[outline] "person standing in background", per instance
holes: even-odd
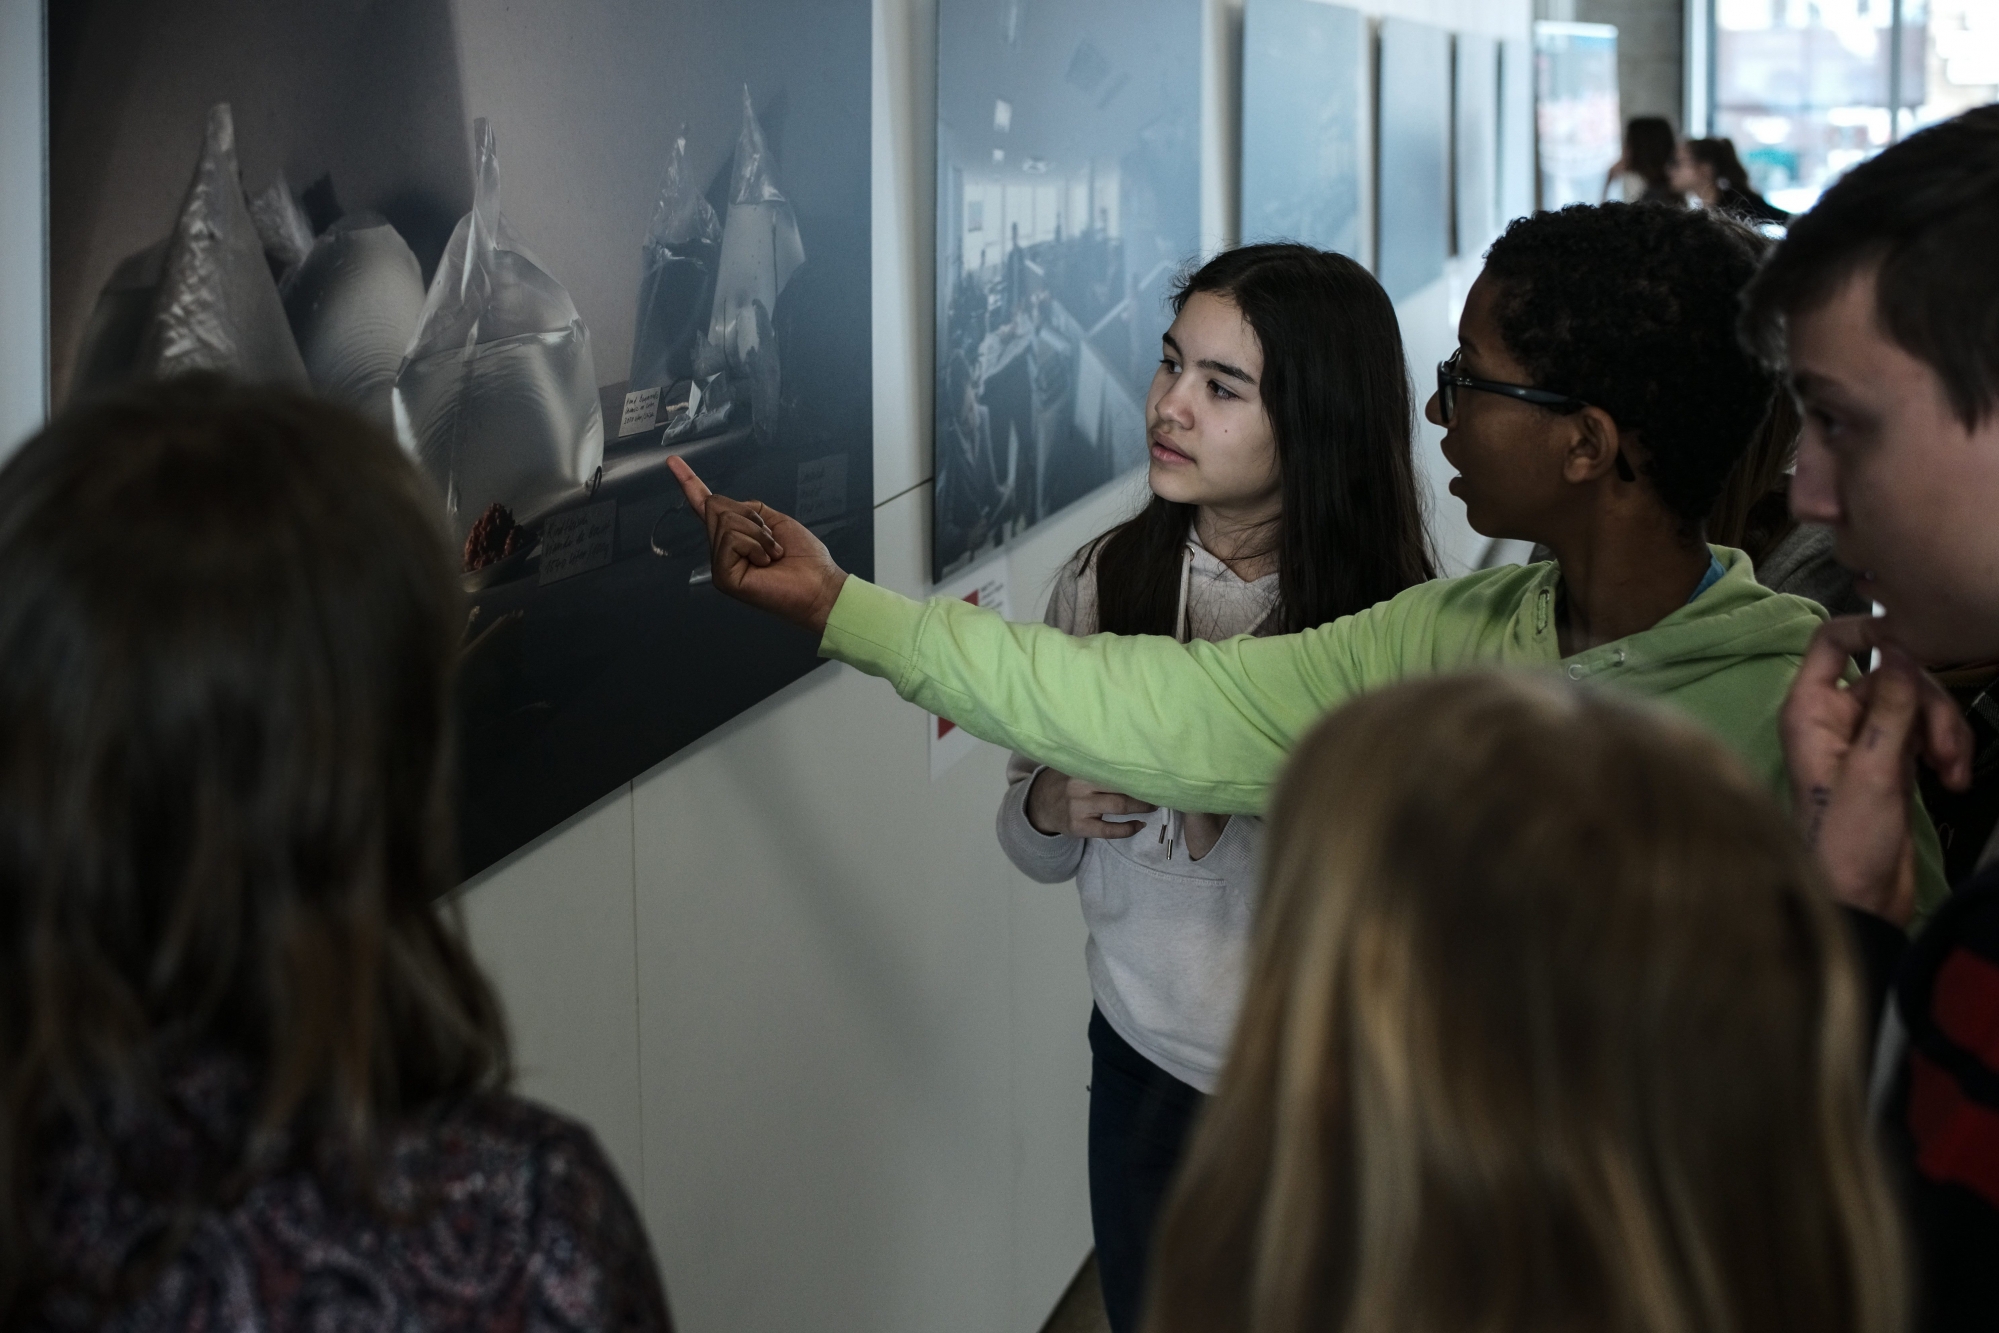
[[[1631,117],[1626,126],[1621,157],[1607,171],[1603,195],[1604,200],[1612,200],[1614,188],[1620,192],[1615,196],[1625,202],[1644,202],[1683,206],[1685,201],[1682,192],[1674,187],[1670,173],[1677,149],[1676,137],[1669,122],[1658,116]]]
[[[1147,403],[1152,500],[1138,516],[1085,545],[1057,575],[1046,622],[1070,634],[1154,634],[1184,641],[1301,630],[1362,609],[1434,576],[1410,452],[1414,412],[1394,308],[1377,281],[1352,259],[1297,244],[1261,244],[1222,253],[1181,283]],[[996,823],[1000,843],[1021,872],[1044,884],[1076,880],[1090,937],[1085,954],[1093,993],[1089,1163],[1093,1226],[1106,1310],[1113,1333],[1135,1333],[1155,1218],[1196,1115],[1222,1066],[1239,999],[1262,827],[1257,816],[1166,811],[1014,755]]]
[[[1788,225],[1791,215],[1776,207],[1756,191],[1731,138],[1703,138],[1686,141],[1671,160],[1671,183],[1674,189],[1697,200],[1704,207],[1720,209],[1754,224]]]

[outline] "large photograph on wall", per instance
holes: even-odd
[[[1429,25],[1390,17],[1380,24],[1377,75],[1377,277],[1393,301],[1405,301],[1442,276],[1451,253],[1452,213],[1451,147],[1452,105],[1451,33]]]
[[[722,491],[767,497],[816,528],[846,568],[871,571],[870,7],[866,0],[400,0],[396,3],[72,0],[49,9],[51,391],[58,406],[143,379],[205,368],[313,390],[391,429],[429,479],[458,550],[470,606],[462,678],[462,861],[468,874],[492,863],[815,666],[811,638],[722,598],[708,586],[705,543],[663,463],[678,451]]]
[[[1500,43],[1500,128],[1498,133],[1500,212],[1502,226],[1534,211],[1537,191],[1535,135],[1534,66],[1531,48],[1525,39],[1509,38]]]
[[[1452,144],[1454,221],[1454,254],[1471,259],[1480,259],[1499,229],[1500,97],[1499,45],[1495,39],[1479,34],[1458,32],[1453,39],[1453,121]]]
[[[943,580],[1146,460],[1144,402],[1166,323],[1171,281],[1198,252],[1201,5],[1192,0],[939,0],[937,280],[934,580]]]
[[[1315,0],[1248,0],[1244,17],[1240,186],[1241,231],[1244,241],[1294,240],[1363,260],[1362,174],[1366,163],[1363,140],[1363,63],[1367,35],[1360,11]]]

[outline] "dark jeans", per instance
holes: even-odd
[[[1093,1056],[1088,1145],[1092,1221],[1105,1310],[1113,1333],[1136,1333],[1149,1253],[1162,1204],[1205,1096],[1141,1056],[1093,1007],[1087,1033]]]

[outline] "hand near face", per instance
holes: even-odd
[[[1972,737],[1953,700],[1898,647],[1885,641],[1879,623],[1865,616],[1831,620],[1816,633],[1780,716],[1780,728],[1800,830],[1818,855],[1837,901],[1905,925],[1914,908],[1914,853],[1909,821],[1909,799],[1918,757],[1936,770],[1950,789],[1963,790],[1970,784]],[[1853,654],[1879,647],[1882,665],[1850,688],[1840,680]]]
[[[825,545],[804,525],[758,501],[741,502],[712,494],[683,458],[669,457],[668,466],[679,481],[690,508],[703,520],[709,536],[713,585],[729,596],[821,635],[847,576],[832,559]]]
[[[1126,795],[1071,777],[1051,768],[1042,770],[1036,777],[1028,795],[1027,813],[1030,824],[1045,835],[1065,834],[1074,837],[1120,839],[1132,837],[1143,826],[1140,821],[1117,817],[1150,813],[1157,808]]]

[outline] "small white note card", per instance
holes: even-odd
[[[656,386],[648,389],[627,393],[624,398],[617,436],[621,438],[651,429],[657,424],[663,388]]]
[[[841,516],[847,509],[847,455],[833,454],[803,462],[798,468],[797,497],[793,517],[808,526]]]
[[[544,585],[611,564],[614,555],[617,501],[605,501],[550,517],[541,524],[539,584]]]

